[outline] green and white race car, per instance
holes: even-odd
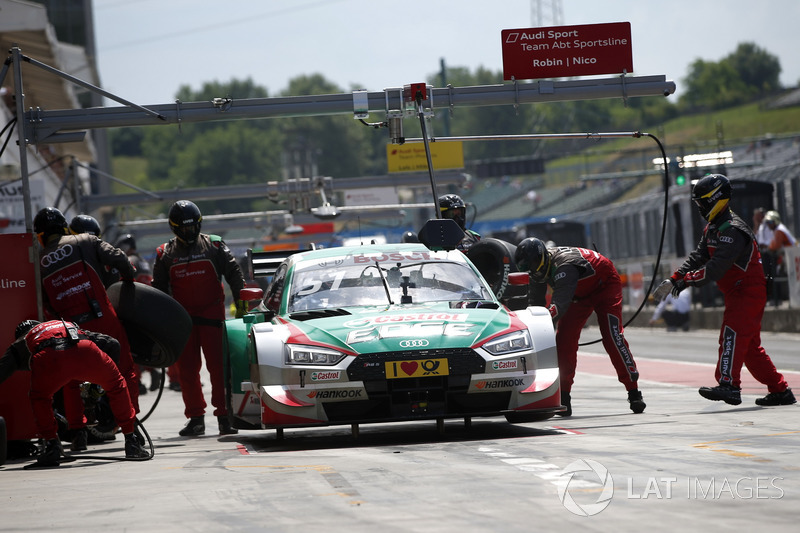
[[[504,415],[510,423],[546,420],[563,409],[560,402],[559,374],[552,320],[545,307],[531,307],[512,312],[498,300],[476,267],[461,251],[432,250],[421,244],[386,244],[333,248],[292,253],[268,269],[273,278],[258,306],[240,319],[225,321],[225,350],[229,410],[235,428],[276,428],[281,436],[284,428],[348,424],[357,432],[358,424],[367,423],[432,419],[441,425],[445,419]],[[249,298],[261,298],[261,290],[244,289]]]

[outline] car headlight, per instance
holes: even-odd
[[[289,365],[334,365],[340,362],[347,354],[331,349],[314,346],[298,345],[287,345],[287,354],[286,363]]]
[[[530,336],[528,330],[520,330],[515,332],[509,333],[496,338],[484,344],[482,347],[495,356],[521,351],[530,350],[531,346]]]

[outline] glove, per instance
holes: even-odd
[[[242,318],[247,312],[247,307],[246,303],[242,300],[236,300],[236,308],[235,315],[234,315],[236,319]]]
[[[661,302],[673,289],[675,283],[672,278],[667,278],[662,281],[653,292],[653,297],[656,302]]]
[[[671,292],[673,297],[677,298],[682,291],[687,287],[687,282],[683,279],[679,279],[677,280],[671,280],[673,284],[673,287]]]

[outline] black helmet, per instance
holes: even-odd
[[[418,243],[420,242],[418,236],[414,232],[410,231],[406,231],[403,235],[402,238],[402,242],[405,243]]]
[[[124,251],[126,254],[136,250],[136,242],[134,236],[131,234],[126,234],[119,238],[116,244],[116,247]]]
[[[174,203],[171,207],[169,213],[169,224],[172,231],[177,237],[180,240],[187,244],[193,244],[198,238],[201,228],[202,216],[198,207],[191,201],[180,200]]]
[[[72,219],[69,225],[70,232],[74,234],[88,233],[100,238],[101,236],[101,229],[97,220],[91,216],[83,214],[79,214]]]
[[[32,328],[41,323],[37,320],[24,320],[16,326],[14,335],[16,340],[22,336],[27,334]]]
[[[713,220],[718,214],[726,208],[731,197],[731,186],[730,182],[726,176],[719,174],[709,174],[697,181],[692,190],[692,200],[697,206],[701,215],[709,222]]]
[[[441,195],[438,200],[441,216],[441,218],[452,219],[456,221],[461,229],[464,230],[466,223],[466,205],[460,196],[453,194]]]
[[[551,262],[551,257],[543,241],[537,238],[526,238],[517,245],[514,259],[518,270],[522,272],[527,271],[530,275],[532,280],[539,283],[544,282],[549,273]]]
[[[44,246],[46,239],[52,235],[65,235],[69,233],[67,223],[65,217],[59,209],[52,207],[47,207],[40,210],[34,218],[33,223],[34,232],[38,235],[40,241]]]

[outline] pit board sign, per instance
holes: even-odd
[[[599,24],[545,27],[501,30],[504,80],[536,79],[622,73],[632,73],[633,67],[631,37],[631,27],[629,22]]]

